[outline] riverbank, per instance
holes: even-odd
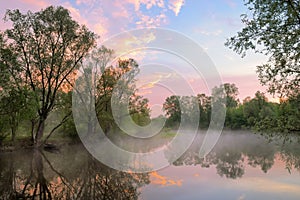
[[[24,149],[30,149],[34,148],[32,141],[29,137],[19,136],[13,143],[9,138],[5,138],[0,145],[0,152],[9,152],[18,151]],[[79,137],[68,137],[61,134],[57,134],[49,138],[45,144],[43,149],[50,150],[59,150],[62,146],[78,144],[81,144],[81,141]],[[163,141],[162,143],[166,143],[171,141],[175,137],[177,133],[176,129],[167,128],[163,128],[158,134],[152,137],[148,138],[136,138],[138,143],[144,144],[149,142],[153,144],[153,141]],[[257,133],[256,134],[265,136],[269,141],[276,140],[281,141],[282,139],[284,143],[297,138],[299,142],[299,134],[292,133],[294,134],[279,133],[267,134]],[[118,145],[121,144],[126,143],[127,140],[132,138],[126,134],[122,132],[123,133],[115,134],[109,133],[108,138]],[[222,134],[229,132],[233,135],[237,134],[239,135],[243,134],[247,134],[250,132],[255,133],[255,132],[248,130],[233,130],[223,129]],[[207,130],[202,129],[198,132],[205,134]],[[161,145],[163,144],[156,144]]]
[[[14,142],[8,139],[4,140],[0,146],[0,152],[8,152],[19,151],[23,149],[33,149],[34,147],[33,143],[30,138],[22,137],[17,137]],[[52,148],[58,149],[63,146],[68,145],[76,144],[82,142],[78,139],[80,138],[59,137],[54,137],[50,139],[45,143],[44,147],[49,148],[54,147]]]

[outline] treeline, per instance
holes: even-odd
[[[241,101],[238,98],[238,89],[235,84],[226,83],[218,87],[213,88],[212,92],[212,96],[208,96],[205,94],[199,94],[195,97],[181,96],[171,96],[167,98],[163,106],[167,118],[166,122],[166,126],[177,129],[181,122],[181,111],[180,106],[184,106],[186,108],[191,107],[190,112],[196,112],[192,105],[184,105],[192,102],[185,99],[195,99],[198,103],[198,107],[200,112],[199,121],[199,128],[202,129],[209,127],[211,119],[212,105],[214,104],[211,98],[223,89],[225,95],[218,98],[224,98],[223,101],[226,106],[226,114],[224,127],[230,129],[250,129],[261,132],[268,132],[272,133],[281,132],[300,132],[300,94],[291,95],[287,98],[281,98],[279,103],[269,102],[265,94],[259,91],[256,92],[254,98],[248,97]],[[191,119],[190,123],[194,123],[194,119]]]

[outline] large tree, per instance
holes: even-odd
[[[250,14],[242,14],[241,17],[245,27],[234,36],[228,39],[225,45],[232,49],[239,54],[245,56],[247,51],[251,49],[257,52],[267,55],[269,59],[267,63],[256,67],[261,84],[269,86],[269,92],[273,94],[278,93],[282,95],[289,95],[292,93],[299,92],[300,78],[300,4],[299,0],[245,0],[245,4],[250,11]]]
[[[32,90],[35,96],[36,104],[36,110],[39,117],[35,137],[35,145],[40,146],[42,139],[44,130],[45,122],[51,110],[55,107],[58,91],[63,90],[69,90],[66,87],[74,76],[83,58],[87,53],[95,44],[95,34],[89,31],[85,26],[81,26],[71,18],[69,11],[61,7],[55,7],[51,6],[36,13],[28,12],[24,15],[18,10],[8,10],[5,19],[12,22],[12,28],[8,29],[4,32],[4,36],[7,41],[7,56],[2,58],[2,62],[8,70],[11,76],[10,80],[14,82],[16,86],[21,85],[26,85]]]

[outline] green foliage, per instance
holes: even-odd
[[[179,100],[180,97],[178,96],[173,95],[173,96],[168,97],[163,105],[163,109],[166,113],[167,118],[166,122],[166,126],[169,127],[178,127],[181,120],[181,112]]]
[[[65,123],[63,123],[61,130],[64,135],[72,138],[78,138],[78,136],[75,125],[74,121],[72,117],[71,117],[67,119]]]
[[[189,96],[177,96],[173,95],[173,96],[168,97],[163,105],[163,109],[165,112],[167,117],[166,124],[167,127],[178,128],[180,124],[181,125],[188,126],[192,126],[199,123],[198,118],[200,117],[198,116],[199,110],[199,101],[197,97]]]
[[[52,110],[55,109],[58,91],[70,89],[70,83],[73,79],[75,74],[75,70],[78,69],[80,62],[87,53],[95,44],[95,34],[89,31],[85,26],[81,26],[71,18],[69,11],[61,7],[55,7],[51,6],[36,13],[29,12],[23,15],[19,10],[8,10],[6,14],[5,19],[12,22],[12,28],[6,30],[0,37],[1,52],[5,52],[0,61],[1,71],[4,65],[8,76],[4,77],[9,80],[12,86],[19,89],[25,86],[33,93],[35,102],[35,112],[38,113],[39,118],[36,130],[35,142],[40,144],[44,131],[45,121]],[[9,43],[5,42],[9,39]]]
[[[74,91],[72,91],[66,92],[60,92],[58,93],[56,110],[59,115],[58,116],[60,119],[60,123],[54,128],[56,129],[51,131],[55,131],[57,128],[61,133],[62,131],[63,135],[73,138],[77,138],[78,137],[74,121],[72,115],[72,92]]]
[[[225,45],[232,49],[239,54],[245,56],[247,51],[251,49],[257,52],[267,55],[269,59],[267,63],[257,67],[259,78],[262,84],[269,86],[269,92],[289,95],[294,91],[299,91],[300,79],[299,61],[300,57],[300,5],[299,1],[287,0],[245,0],[245,4],[250,11],[250,15],[244,14],[241,15],[245,27],[235,36],[228,39]]]
[[[144,98],[143,97],[138,95],[133,95],[135,96],[131,96],[129,103],[129,111],[131,116],[133,120],[137,125],[144,126],[149,124],[151,120],[150,117],[150,111],[149,106],[148,104],[149,100]]]
[[[269,102],[264,93],[257,91],[254,98],[247,97],[241,105],[237,98],[238,90],[234,84],[226,84],[227,89],[226,92],[222,93],[224,86],[216,87],[213,90],[213,94],[224,99],[228,106],[226,109],[226,114],[224,127],[231,129],[252,129],[258,132],[267,133],[271,133],[266,136],[270,136],[275,133],[300,132],[300,95],[294,95],[283,101],[279,104],[277,103]],[[184,96],[169,96],[164,103],[164,109],[166,113],[167,120],[166,126],[168,127],[177,128],[181,122],[181,111],[179,101],[185,98]],[[212,97],[207,96],[204,94],[198,94],[197,97],[200,113],[200,117],[199,128],[208,128],[211,122],[211,105],[218,103],[212,101]],[[188,110],[193,113],[193,107]]]
[[[287,0],[245,0],[245,4],[249,10],[249,14],[242,14],[241,17],[245,27],[235,35],[227,40],[225,45],[244,57],[248,50],[253,50],[257,53],[262,53],[269,57],[268,62],[257,67],[257,73],[262,84],[268,86],[268,91],[272,94],[278,93],[281,97],[284,96],[288,99],[282,102],[278,105],[267,102],[263,94],[256,93],[255,98],[244,103],[244,117],[246,118],[248,127],[255,127],[256,131],[267,132],[290,132],[295,131],[299,132],[299,117],[300,65],[300,39],[300,5],[299,1]]]
[[[286,133],[293,132],[300,132],[300,95],[296,95],[298,96],[292,96],[288,99],[281,102],[277,109],[276,115],[272,115],[267,117],[259,123],[256,126],[257,130],[262,131],[266,130]]]
[[[219,97],[217,98],[223,102],[226,102],[226,108],[233,108],[237,106],[239,102],[238,97],[237,99],[238,93],[239,95],[238,89],[235,84],[234,84],[227,83],[223,84],[218,87],[214,87],[212,91],[212,96]]]
[[[4,90],[0,92],[0,114],[5,122],[6,120],[7,122],[8,127],[9,125],[11,136],[11,140],[14,141],[17,134],[17,131],[20,123],[23,122],[27,121],[27,122],[32,119],[34,114],[35,114],[34,107],[32,99],[32,94],[26,87],[18,88],[20,89],[15,88],[8,84],[7,83]]]
[[[250,127],[254,127],[257,121],[264,119],[265,115],[265,111],[262,109],[266,109],[266,108],[268,104],[267,99],[264,94],[258,91],[256,93],[254,98],[244,103],[243,109],[244,115],[247,120],[247,126]]]
[[[202,128],[207,128],[209,126],[211,115],[211,97],[204,94],[198,94],[197,97],[199,105],[200,114],[200,118],[199,127]]]
[[[96,113],[100,123],[100,125],[106,134],[112,130],[115,130],[117,127],[115,120],[121,122],[123,117],[129,117],[127,116],[120,116],[119,115],[120,119],[114,119],[112,112],[112,103],[116,103],[116,105],[124,105],[119,108],[126,108],[126,110],[128,106],[130,116],[136,124],[143,126],[148,124],[150,121],[150,110],[148,104],[148,100],[139,95],[137,95],[134,77],[139,73],[138,65],[136,61],[132,59],[125,59],[123,60],[118,60],[117,66],[111,66],[104,69],[103,67],[101,75],[96,81],[96,97],[95,101],[96,109]],[[119,113],[124,112],[120,110]]]
[[[225,126],[226,127],[228,127],[232,129],[241,129],[246,128],[247,121],[244,115],[243,108],[243,107],[244,106],[240,105],[236,108],[228,108],[226,113]]]

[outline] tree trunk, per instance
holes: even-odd
[[[42,139],[44,131],[44,129],[45,119],[41,117],[39,120],[39,121],[36,134],[35,139],[35,147],[40,147],[43,143],[42,144]]]

